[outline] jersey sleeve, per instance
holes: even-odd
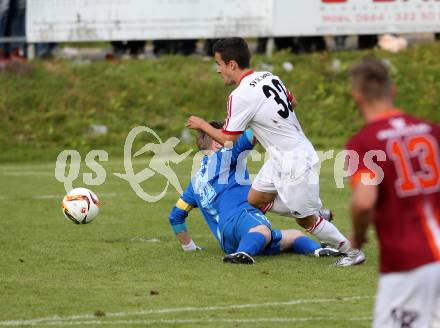
[[[232,151],[232,156],[235,161],[241,153],[248,150],[252,150],[255,144],[256,144],[256,140],[251,130],[247,129],[237,140],[234,145]]]
[[[252,110],[247,101],[240,97],[235,95],[230,95],[227,106],[227,117],[224,124],[222,131],[226,134],[239,134],[243,133],[254,114]]]
[[[192,208],[197,207],[197,203],[196,198],[193,187],[192,182],[190,182],[185,190],[181,196],[181,200],[182,200]]]
[[[186,219],[188,215],[192,208],[197,207],[197,205],[192,185],[192,183],[190,183],[172,209],[169,215],[169,221],[172,228],[175,234],[185,231],[187,231]]]

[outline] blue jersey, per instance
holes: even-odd
[[[235,215],[244,209],[255,210],[247,201],[247,197],[251,184],[245,163],[245,159],[248,153],[254,146],[254,139],[250,130],[247,130],[244,134],[239,137],[232,148],[228,148],[224,147],[209,156],[205,156],[202,160],[200,169],[195,175],[170,214],[170,222],[175,232],[178,233],[186,230],[185,220],[188,213],[193,207],[198,207],[210,229],[219,242],[221,242],[221,232],[225,224]]]

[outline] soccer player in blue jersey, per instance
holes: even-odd
[[[262,254],[277,254],[283,251],[290,251],[301,254],[313,254],[317,256],[339,255],[339,251],[328,248],[321,248],[317,242],[307,237],[301,232],[297,230],[283,230],[273,229],[271,224],[262,212],[250,205],[247,201],[247,197],[251,184],[245,164],[246,155],[253,147],[255,143],[251,130],[247,130],[232,147],[228,148],[221,145],[204,132],[198,131],[197,146],[206,153],[201,162],[201,166],[172,210],[169,217],[170,223],[184,250],[189,251],[200,249],[194,242],[187,230],[186,219],[189,211],[194,207],[198,207],[210,229],[224,251],[227,255],[223,258],[224,262],[248,264],[256,263],[252,256]],[[224,124],[217,122],[210,122],[214,128],[220,129]]]

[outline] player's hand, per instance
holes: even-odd
[[[183,251],[187,252],[192,251],[196,251],[205,250],[205,249],[196,245],[192,239],[191,242],[189,244],[185,245],[181,245],[183,250]]]
[[[199,117],[195,116],[190,116],[187,121],[186,126],[187,127],[193,129],[202,129],[203,125],[207,122],[206,121]]]

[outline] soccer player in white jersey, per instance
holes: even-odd
[[[247,128],[251,128],[255,136],[268,153],[269,157],[256,177],[248,194],[248,203],[264,211],[270,210],[283,215],[295,218],[298,224],[317,237],[322,242],[330,245],[347,255],[336,263],[339,267],[360,264],[366,260],[362,251],[351,248],[350,243],[331,222],[325,220],[318,214],[322,204],[319,195],[319,159],[312,145],[303,132],[293,109],[297,102],[280,79],[269,72],[255,72],[250,69],[250,53],[246,41],[241,38],[228,38],[217,42],[213,48],[217,65],[217,71],[223,78],[225,85],[236,85],[228,100],[226,121],[222,130],[215,129],[206,121],[193,115],[188,119],[187,126],[193,129],[200,129],[222,144],[235,141]]]

